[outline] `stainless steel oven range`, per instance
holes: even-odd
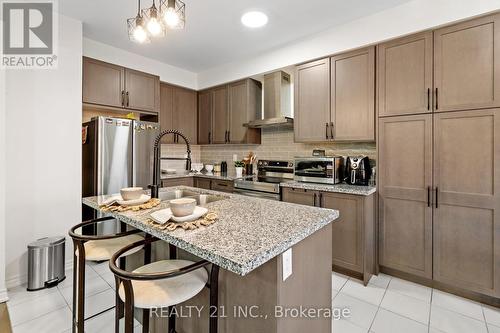
[[[259,160],[257,164],[258,174],[252,178],[239,179],[234,182],[234,193],[255,197],[270,199],[280,201],[280,183],[289,181],[293,181],[294,173],[293,162],[272,160]]]

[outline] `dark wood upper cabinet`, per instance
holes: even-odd
[[[262,103],[262,87],[260,82],[250,79],[247,79],[237,82],[205,90],[198,93],[198,144],[260,144],[261,137],[261,133],[260,129],[247,128],[244,124],[261,117]]]
[[[212,143],[220,144],[227,143],[228,121],[229,117],[228,102],[228,90],[226,85],[212,89],[212,110],[213,124],[212,130],[213,136]]]
[[[160,98],[159,94],[160,86],[159,77],[149,74],[129,69],[125,69],[125,89],[126,99],[125,97],[126,108],[142,111],[159,112],[160,105]]]
[[[500,14],[496,14],[461,23],[434,31],[434,70],[435,108],[437,112],[496,107],[500,106]]]
[[[171,129],[175,129],[181,131],[188,139],[191,144],[197,144],[197,95],[196,91],[191,90],[180,87],[174,86],[168,84],[162,83],[160,88],[161,94],[160,125],[162,130]],[[184,143],[183,139],[173,135],[164,136],[162,143]]]
[[[132,110],[148,113],[158,113],[160,109],[160,82],[158,76],[153,75],[141,72],[89,58],[83,56],[83,86],[82,99],[84,103],[110,108]]]
[[[211,144],[213,139],[212,134],[212,93],[209,89],[198,93],[198,144]]]
[[[173,119],[174,107],[173,101],[174,97],[174,87],[170,85],[162,83],[160,86],[160,111],[159,118],[160,126],[161,130],[173,129],[174,127]],[[174,143],[174,135],[167,135],[162,138],[162,143],[167,144]]]
[[[309,142],[328,141],[330,135],[328,127],[330,122],[330,60],[327,58],[298,66],[296,67],[294,103],[295,104],[294,117],[294,133],[296,142]]]
[[[253,120],[260,119],[262,111],[262,84],[259,82],[251,79],[247,79],[228,85],[229,95],[229,117],[228,140],[229,143],[260,143],[260,129],[249,128],[244,125]]]
[[[180,130],[188,139],[191,144],[197,144],[197,95],[196,91],[178,87],[174,87],[173,102],[174,107],[173,122],[174,129]],[[177,138],[177,143],[184,143],[182,139]]]
[[[414,35],[391,41],[378,45],[377,64],[377,70],[378,110],[379,116],[389,116],[424,113],[432,112],[432,107],[433,43],[432,31],[420,34]]]
[[[370,47],[338,55],[331,58],[331,104],[330,139],[337,141],[375,141],[375,47]]]
[[[108,106],[120,108],[124,107],[124,97],[125,71],[123,67],[111,64],[85,57],[83,57],[83,93],[82,95],[84,103],[88,103]]]

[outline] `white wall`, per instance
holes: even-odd
[[[500,0],[414,0],[409,2],[328,30],[324,32],[279,49],[245,60],[227,64],[202,72],[198,74],[198,85],[200,89],[270,71],[287,66],[366,45],[373,44],[396,37],[424,30],[459,20],[500,9]]]
[[[0,68],[0,303],[7,300],[7,296],[5,282],[5,127],[5,71]]]
[[[192,89],[197,89],[197,74],[174,66],[145,57],[117,48],[92,40],[87,38],[83,38],[83,51],[84,55],[93,58],[130,68],[160,76],[161,81],[162,81]]]
[[[59,37],[58,68],[54,70],[8,70],[6,74],[6,194],[6,248],[6,269],[7,287],[26,281],[27,265],[27,244],[35,239],[47,236],[67,235],[68,229],[81,221],[81,127],[82,107],[81,103],[82,65],[82,22],[59,15]],[[73,248],[67,236],[67,249]],[[73,258],[66,251],[67,260]]]

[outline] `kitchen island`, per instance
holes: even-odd
[[[331,308],[331,280],[332,240],[331,223],[338,218],[338,211],[254,198],[182,186],[160,190],[160,199],[169,198],[172,193],[192,193],[209,195],[213,200],[204,206],[219,216],[218,221],[213,225],[190,231],[178,229],[174,231],[162,230],[150,222],[149,213],[168,207],[168,200],[163,200],[161,204],[153,209],[135,212],[130,211],[108,213],[119,220],[171,244],[191,255],[204,259],[221,268],[219,280],[219,332],[303,332],[307,330],[317,332],[331,332],[331,321],[326,310]],[[179,318],[177,326],[177,332],[205,332],[208,324],[208,290],[182,305],[196,305],[206,307],[199,318]],[[107,196],[84,198],[83,203],[97,210]],[[283,270],[288,270],[281,254],[290,249],[292,255],[291,276],[285,277]],[[159,320],[151,327],[159,330],[165,330],[166,320]],[[306,317],[300,313],[301,308],[312,309]]]

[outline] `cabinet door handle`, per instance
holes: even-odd
[[[227,131],[225,131],[225,142],[226,144],[228,140],[227,139]]]
[[[125,105],[125,92],[123,89],[121,92],[121,104],[123,108]]]
[[[428,88],[427,91],[427,110],[430,110],[430,88]]]
[[[439,190],[437,186],[435,189],[435,207],[437,210],[438,206],[438,200]]]
[[[330,136],[333,141],[334,138],[334,122],[330,122]]]
[[[230,143],[230,131],[228,131],[227,134],[227,142]]]
[[[313,200],[313,206],[316,207],[316,201],[317,195],[318,194],[314,193]]]
[[[208,142],[210,145],[211,141],[211,133],[209,130],[208,135]]]
[[[436,105],[436,110],[438,110],[438,88],[435,89],[436,95],[436,100],[435,107]]]
[[[427,191],[427,206],[430,207],[431,207],[431,188],[432,187],[428,186]]]
[[[328,128],[329,124],[327,121],[325,124],[325,137],[328,141],[329,138],[328,133]]]
[[[129,107],[129,93],[127,90],[126,95],[126,106]]]
[[[322,194],[320,191],[319,196],[319,202],[318,207],[322,207]]]

